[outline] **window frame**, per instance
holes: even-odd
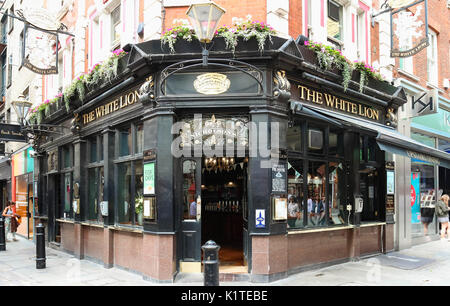
[[[103,224],[104,220],[99,207],[100,203],[103,199],[104,193],[101,193],[100,190],[104,190],[104,161],[103,154],[99,154],[103,151],[103,134],[99,134],[90,137],[87,141],[87,148],[86,152],[87,158],[88,163],[86,164],[87,190],[86,198],[88,206],[86,212],[86,220],[90,222]],[[91,188],[90,173],[91,169],[95,171],[95,177],[97,181],[95,185],[97,189],[96,191],[97,203],[96,209],[97,211],[97,215],[95,219],[91,213],[91,209],[90,196]],[[95,138],[95,160],[91,160],[92,154],[92,143],[94,143]],[[101,168],[103,168],[103,181],[101,174]],[[102,186],[102,182],[103,184],[103,189]]]
[[[136,195],[138,194],[136,188],[136,173],[137,163],[141,165],[143,170],[144,163],[143,160],[143,152],[136,152],[137,140],[137,127],[144,124],[141,122],[133,122],[115,128],[115,144],[114,161],[113,159],[115,178],[118,183],[119,167],[124,164],[130,163],[131,171],[131,178],[130,211],[131,217],[130,224],[120,223],[119,209],[119,205],[118,201],[115,201],[115,213],[114,224],[119,227],[142,228],[144,225],[139,225],[136,213],[135,202]],[[131,139],[131,152],[127,155],[120,155],[120,135],[124,128],[130,127]],[[119,200],[119,188],[115,188],[115,198]]]
[[[66,194],[65,187],[66,187],[65,182],[65,178],[68,173],[70,176],[70,187],[69,206],[69,210],[66,210],[64,201],[62,204],[61,211],[66,215],[66,219],[74,219],[73,204],[73,188],[74,180],[73,182],[74,162],[74,148],[72,144],[67,144],[60,147],[59,151],[60,161],[59,165],[60,169],[59,172],[62,178],[60,183],[61,193],[61,197],[65,198]],[[69,159],[68,166],[66,166],[66,154],[64,153],[68,151]]]
[[[116,27],[121,24],[122,12],[121,13],[122,7],[121,3],[119,3],[116,7],[111,10],[110,17],[110,21],[111,29],[110,27],[111,39],[111,48],[114,49],[118,47],[120,45],[121,37],[120,32],[117,39],[116,40],[116,35],[117,37]],[[116,21],[115,23],[114,21],[114,15],[112,14],[116,13],[117,12],[118,17]]]
[[[437,43],[438,39],[438,35],[436,32],[429,28],[428,31],[430,45],[427,49],[427,77],[428,83],[432,84],[436,86],[438,85],[439,76],[438,74],[439,70],[438,66],[438,45]],[[432,66],[430,68],[430,61]]]
[[[305,230],[310,229],[327,228],[331,227],[344,226],[348,225],[347,216],[348,218],[348,212],[344,209],[343,224],[331,224],[329,212],[330,206],[330,192],[329,188],[330,180],[329,166],[331,162],[342,163],[343,167],[347,164],[344,155],[331,155],[329,148],[329,142],[328,140],[330,131],[339,135],[339,132],[344,133],[344,129],[331,128],[330,125],[324,123],[312,122],[312,120],[296,118],[293,121],[293,126],[295,126],[297,122],[301,129],[301,151],[287,150],[287,161],[293,160],[300,161],[302,164],[303,174],[304,178],[309,171],[309,165],[313,162],[321,162],[325,164],[325,208],[325,216],[326,220],[325,224],[318,226],[311,226],[308,222],[308,180],[303,178],[301,190],[302,190],[303,196],[300,209],[303,216],[303,227],[293,228],[288,228],[288,231]],[[314,153],[309,150],[309,134],[308,132],[310,128],[315,129],[321,129],[323,132],[323,138],[324,140],[322,153]],[[343,180],[347,180],[345,172],[343,172]],[[348,190],[345,190],[343,197],[347,194]],[[339,146],[339,139],[338,141],[338,148]],[[289,181],[288,183],[288,190],[289,188]]]
[[[328,42],[336,47],[337,49],[342,50],[342,49],[344,45],[344,6],[342,5],[338,2],[332,0],[328,0],[327,3],[326,21],[327,39]],[[330,19],[336,22],[331,16],[330,18],[330,3],[331,3],[339,8],[339,20],[337,21],[339,24],[339,38],[334,37],[329,34],[328,31],[328,23]]]

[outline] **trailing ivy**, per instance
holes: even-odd
[[[233,23],[232,27],[223,26],[218,28],[213,37],[223,37],[226,44],[226,48],[230,50],[234,55],[236,47],[238,43],[238,39],[241,38],[245,41],[255,38],[258,43],[258,48],[261,53],[264,51],[264,46],[267,40],[272,41],[272,35],[276,35],[276,31],[271,27],[263,22],[256,21],[252,21],[250,14],[245,19],[239,18],[233,18]],[[181,20],[182,24],[181,24],[169,29],[162,34],[161,39],[161,46],[168,45],[170,52],[175,54],[175,44],[178,39],[183,39],[190,42],[194,39],[198,39],[193,28],[189,24],[186,20]]]
[[[364,88],[368,83],[370,78],[382,81],[384,80],[378,72],[372,67],[362,62],[356,61],[352,63],[344,56],[343,56],[341,51],[329,46],[323,44],[305,41],[304,45],[309,49],[315,52],[318,62],[320,68],[324,70],[329,70],[335,67],[336,68],[341,71],[343,79],[342,84],[345,92],[347,90],[354,70],[359,71],[360,73],[359,91],[362,92]]]
[[[87,92],[94,90],[96,86],[100,85],[107,81],[110,82],[117,77],[119,70],[119,60],[128,53],[123,50],[120,49],[113,51],[113,53],[105,62],[96,64],[87,74],[83,74],[73,80],[71,84],[65,88],[63,93],[59,93],[56,97],[50,100],[46,100],[32,109],[29,121],[40,124],[45,117],[50,115],[50,105],[62,100],[67,112],[69,112],[71,108],[71,101],[78,99],[83,102],[86,98]]]
[[[163,33],[161,37],[161,46],[167,44],[171,53],[175,53],[175,49],[174,46],[177,40],[179,39],[183,39],[187,41],[191,42],[194,38],[197,39],[195,32],[192,27],[190,27],[188,23],[185,22],[181,25],[176,26],[173,28],[171,28],[164,32]]]
[[[253,38],[257,39],[258,44],[258,49],[261,54],[264,50],[264,46],[268,38],[271,43],[272,41],[272,35],[276,35],[276,31],[272,27],[267,24],[263,22],[257,21],[252,21],[251,15],[247,15],[246,19],[238,18],[233,18],[233,26],[230,28],[223,26],[218,29],[215,34],[216,35],[225,39],[226,43],[226,47],[231,49],[232,53],[234,54],[236,45],[237,47],[238,38],[242,38],[245,42]]]

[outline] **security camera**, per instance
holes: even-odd
[[[30,157],[35,157],[39,154],[34,150],[30,150],[29,153]]]

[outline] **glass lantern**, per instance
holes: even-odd
[[[212,39],[218,26],[220,19],[225,12],[225,10],[213,2],[209,2],[205,3],[195,4],[191,5],[186,13],[190,20],[191,24],[196,32],[197,36],[200,41],[205,43],[209,43]]]

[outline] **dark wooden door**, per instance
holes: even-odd
[[[181,246],[182,250],[180,260],[188,262],[201,262],[201,166],[202,168],[201,158],[183,158],[181,161],[181,181],[182,185],[179,194],[179,200],[183,210],[181,225]]]

